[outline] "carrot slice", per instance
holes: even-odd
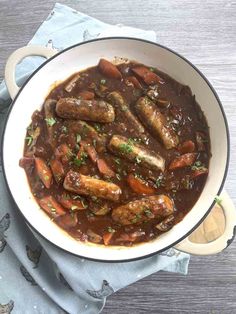
[[[96,163],[98,158],[98,156],[96,151],[94,147],[94,146],[91,145],[83,141],[80,141],[80,143],[81,147],[85,150],[93,163]]]
[[[194,179],[200,176],[208,174],[208,169],[206,168],[202,169],[196,170],[192,173],[192,178]]]
[[[53,173],[53,175],[55,179],[58,184],[62,181],[65,175],[64,169],[62,163],[57,159],[52,159],[50,162],[50,166]]]
[[[81,210],[85,209],[84,205],[83,204],[80,200],[74,200],[69,197],[68,197],[66,193],[63,193],[62,196],[59,197],[58,200],[62,205],[64,207],[69,210]]]
[[[158,83],[163,84],[164,82],[164,80],[159,76],[144,66],[137,66],[132,69],[132,70],[135,74],[142,78],[144,82],[148,85],[150,85]]]
[[[195,150],[195,145],[193,141],[189,140],[186,141],[181,144],[180,144],[178,149],[181,154],[190,153],[194,152]]]
[[[197,155],[196,153],[187,153],[183,155],[177,157],[170,163],[169,168],[171,170],[188,166],[190,166],[195,162]]]
[[[135,76],[130,76],[126,78],[126,82],[129,83],[129,82],[133,84],[133,86],[139,89],[143,89],[142,86],[138,80]]]
[[[39,200],[39,204],[41,208],[47,212],[51,217],[55,217],[60,216],[65,214],[65,210],[64,209],[54,198],[55,197],[50,196],[46,196]]]
[[[127,178],[128,183],[132,190],[137,193],[140,194],[151,194],[155,193],[155,189],[147,185],[147,183],[143,180],[139,178],[135,178],[135,176],[131,174],[129,174]]]
[[[109,245],[113,236],[114,233],[108,232],[103,235],[103,240],[105,245]]]
[[[39,177],[47,189],[49,189],[51,185],[52,181],[52,173],[50,169],[47,165],[45,161],[41,158],[37,157],[35,157],[35,165],[36,171]]]
[[[79,96],[85,100],[90,100],[94,99],[95,94],[93,92],[89,91],[81,91],[79,94]]]
[[[98,169],[100,173],[108,177],[113,177],[115,176],[115,172],[109,167],[104,159],[98,159],[97,162]]]
[[[101,73],[108,77],[116,79],[121,79],[122,77],[121,73],[120,72],[115,65],[108,61],[104,59],[100,59],[98,66],[99,69]]]
[[[55,153],[56,158],[61,160],[63,164],[67,164],[73,155],[72,151],[71,150],[67,144],[62,144],[60,145],[56,148]]]

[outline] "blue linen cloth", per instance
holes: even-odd
[[[106,298],[114,292],[138,280],[155,272],[162,270],[187,274],[189,255],[178,251],[172,248],[167,251],[139,261],[124,263],[105,263],[90,261],[63,252],[29,229],[7,192],[2,172],[1,161],[0,164],[0,313],[48,313],[96,314],[101,312],[105,304]],[[29,44],[46,45],[50,39],[56,48],[62,49],[79,42],[100,36],[125,35],[131,37],[143,38],[155,41],[155,33],[151,31],[145,31],[120,25],[116,26],[109,25],[65,6],[57,3],[46,20],[40,27]],[[31,57],[22,61],[17,67],[16,75],[18,84],[22,85],[30,73],[42,63],[43,59],[39,57]],[[4,123],[11,100],[3,82],[0,86],[0,135],[2,134]]]

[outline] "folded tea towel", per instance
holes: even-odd
[[[93,314],[100,313],[105,304],[106,298],[114,292],[138,280],[155,272],[162,270],[186,274],[190,255],[171,249],[167,251],[142,260],[124,263],[105,263],[90,261],[68,254],[54,246],[38,235],[31,232],[9,195],[4,182],[2,170],[0,163],[0,313],[20,313],[24,314],[41,313],[54,313]],[[46,45],[50,39],[56,48],[62,49],[79,42],[98,37],[119,35],[149,39],[155,42],[155,33],[151,31],[145,31],[138,29],[119,25],[115,26],[109,25],[72,9],[64,5],[56,4],[46,20],[40,27],[29,44]],[[31,57],[22,61],[17,67],[16,77],[19,85],[22,85],[30,73],[42,63],[43,59],[39,57]],[[2,134],[4,123],[11,100],[3,82],[0,87],[0,134]]]

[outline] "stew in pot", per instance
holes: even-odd
[[[41,209],[45,211],[52,220],[76,239],[107,245],[128,245],[148,241],[169,230],[185,216],[197,201],[204,187],[208,173],[210,154],[210,142],[207,122],[189,87],[182,85],[158,69],[129,61],[116,65],[102,58],[97,65],[75,74],[52,90],[45,101],[41,110],[34,111],[25,139],[24,157],[19,162],[26,172],[31,190]]]

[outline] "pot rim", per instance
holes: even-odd
[[[68,254],[88,260],[97,262],[110,263],[119,263],[130,262],[139,260],[150,257],[156,254],[160,253],[169,249],[177,244],[187,237],[202,223],[209,213],[215,204],[215,199],[212,203],[209,208],[201,219],[196,223],[194,227],[183,236],[176,241],[162,249],[151,253],[134,258],[122,260],[106,260],[95,258],[91,258],[79,255],[80,254],[73,253],[66,249],[62,248],[58,245],[54,243],[43,235],[34,227],[31,224],[22,212],[16,202],[8,184],[5,167],[4,165],[3,150],[5,137],[5,133],[8,121],[11,114],[12,109],[16,103],[17,99],[24,88],[33,76],[37,74],[38,71],[48,63],[59,55],[67,51],[79,46],[84,45],[88,43],[99,41],[112,40],[131,40],[143,42],[148,44],[157,46],[166,50],[172,53],[190,65],[201,77],[207,84],[216,99],[221,111],[226,131],[227,143],[227,151],[226,164],[222,181],[219,189],[217,195],[221,194],[227,175],[229,166],[230,152],[230,140],[229,129],[227,119],[221,102],[218,95],[213,87],[209,81],[205,76],[195,65],[180,54],[173,50],[163,45],[147,40],[138,38],[121,36],[112,36],[110,37],[102,38],[98,38],[90,40],[75,44],[64,49],[45,61],[30,75],[22,86],[17,94],[13,100],[8,111],[6,119],[4,124],[2,137],[1,142],[1,154],[2,166],[3,174],[8,192],[21,215],[26,222],[30,227],[32,229],[45,240],[57,248]]]

